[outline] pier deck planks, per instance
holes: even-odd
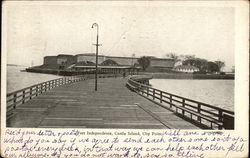
[[[171,112],[140,96],[126,88],[126,79],[120,78],[103,78],[98,80],[98,91],[94,92],[94,80],[92,79],[61,86],[50,90],[17,107],[16,113],[7,123],[7,127],[28,127],[67,128],[122,128],[145,129],[165,129],[169,128],[182,129],[200,129],[192,124],[175,115]]]

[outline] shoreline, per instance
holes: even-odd
[[[234,74],[223,74],[225,75],[217,74],[196,74],[182,73],[164,72],[154,72],[156,73],[150,72],[139,72],[138,75],[144,75],[151,76],[156,79],[191,79],[189,80],[198,79],[203,79],[201,80],[211,79],[230,80],[234,80],[235,78]],[[86,72],[82,72],[72,71],[66,70],[50,69],[32,68],[26,68],[26,71],[29,72],[37,73],[50,74],[65,76],[71,76],[76,75],[85,74]],[[92,72],[88,72],[86,73],[94,73],[94,71]]]
[[[197,79],[208,80],[206,79],[212,80],[210,79],[221,80],[234,80],[235,78],[236,77],[232,74],[227,74],[223,75],[217,74],[195,74],[179,73],[153,73],[143,72],[139,72],[139,75],[150,75],[155,79],[188,79],[192,80]]]

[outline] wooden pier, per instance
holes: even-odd
[[[172,111],[165,108],[129,90],[126,86],[128,79],[126,78],[110,76],[113,78],[105,78],[109,76],[98,76],[102,78],[98,80],[98,92],[94,91],[94,79],[83,77],[59,79],[46,82],[29,87],[7,95],[7,127],[19,127],[42,128],[112,128],[147,129],[200,129],[200,127],[195,124],[188,122],[185,118],[181,118]]]

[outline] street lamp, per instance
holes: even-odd
[[[91,28],[97,27],[97,37],[96,44],[92,44],[95,45],[96,45],[96,63],[95,78],[95,91],[97,91],[97,75],[98,71],[97,73],[98,69],[98,46],[102,46],[99,44],[98,45],[99,31],[99,25],[96,23],[94,23]]]

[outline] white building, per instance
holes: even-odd
[[[178,72],[193,73],[199,71],[199,68],[195,67],[196,66],[183,65],[179,65],[175,67],[174,66],[173,70]]]

